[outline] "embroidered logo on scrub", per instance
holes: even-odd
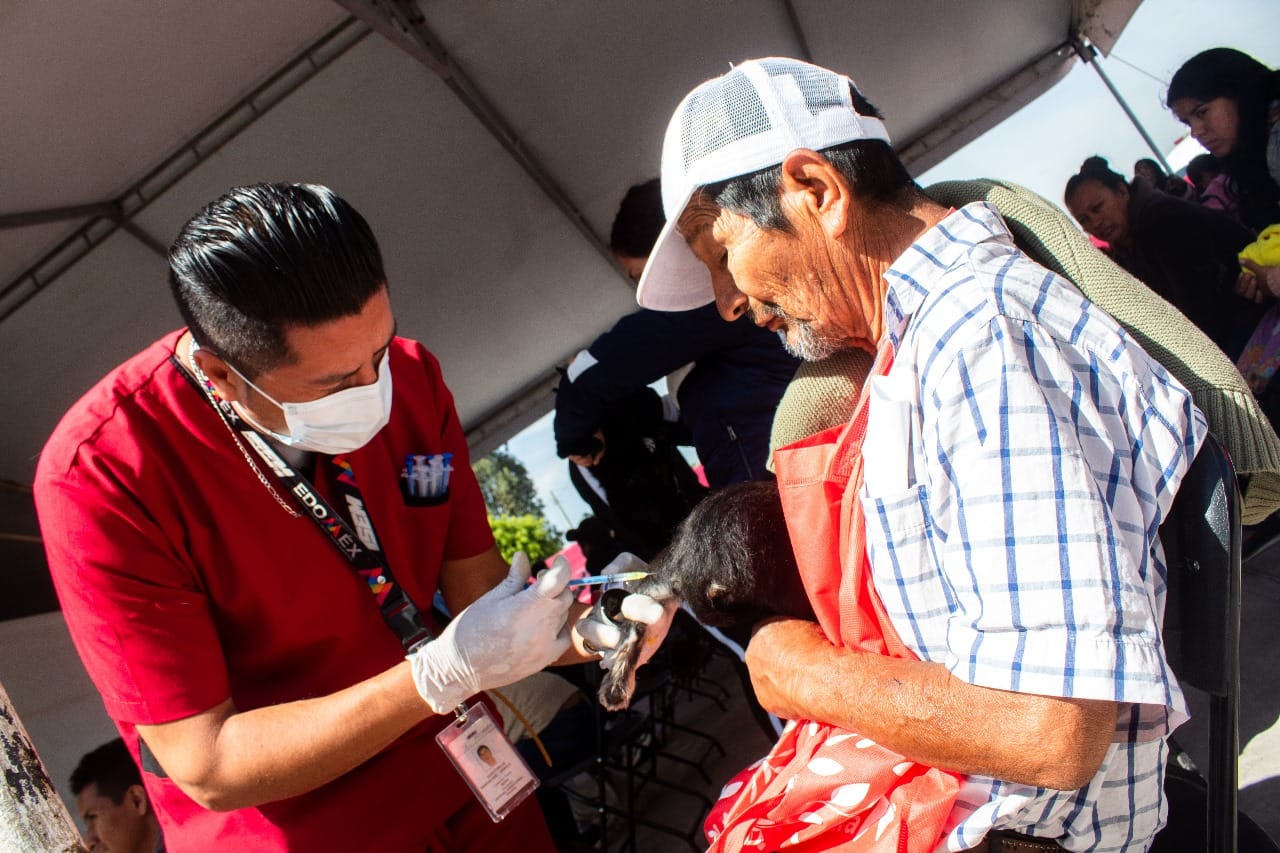
[[[452,452],[428,455],[407,455],[404,474],[406,495],[413,499],[443,499],[447,494],[452,466]]]

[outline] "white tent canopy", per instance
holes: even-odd
[[[20,0],[6,4],[0,46],[4,131],[0,136],[0,398],[0,479],[29,483],[40,447],[62,412],[108,369],[180,323],[166,287],[164,249],[188,216],[232,186],[266,180],[297,180],[330,184],[366,215],[382,243],[401,334],[421,340],[440,357],[475,452],[487,451],[551,406],[552,370],[635,305],[630,291],[602,244],[625,187],[656,174],[665,122],[684,92],[737,59],[794,54],[850,74],[884,113],[901,154],[919,173],[1044,91],[1076,61],[1069,45],[1080,36],[1109,51],[1139,0],[968,0],[956,4],[927,0],[793,0],[441,2],[437,0],[218,0],[137,0],[127,3]]]

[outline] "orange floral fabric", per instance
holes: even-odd
[[[712,851],[843,851],[863,853],[928,853],[942,835],[963,777],[914,762],[857,734],[824,723],[802,721],[790,723],[766,757],[737,775],[724,787],[704,826]],[[863,482],[862,447],[870,405],[864,392],[849,424],[824,431],[776,451],[774,461],[783,505],[797,563],[820,626],[834,645],[898,658],[917,659],[897,635],[872,584],[865,542],[865,520],[858,496]],[[872,375],[884,375],[893,359],[888,347],[878,355]]]

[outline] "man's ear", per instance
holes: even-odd
[[[132,812],[140,816],[145,816],[150,810],[149,800],[144,787],[139,784],[133,784],[126,790],[123,802]]]
[[[200,348],[194,351],[191,356],[196,365],[214,386],[215,390],[219,397],[228,402],[243,402],[245,398],[245,389],[243,381],[220,357],[206,349]]]
[[[814,218],[831,237],[838,237],[847,229],[851,211],[852,197],[851,187],[843,174],[820,153],[804,148],[793,151],[785,157],[781,165],[781,190],[783,207],[793,215],[806,215]]]

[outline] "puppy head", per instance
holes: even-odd
[[[775,613],[812,619],[812,610],[801,585],[775,481],[761,481],[731,485],[704,498],[680,526],[670,547],[655,560],[657,574],[669,578],[673,592],[686,601],[697,618],[706,624],[718,626],[755,621]]]

